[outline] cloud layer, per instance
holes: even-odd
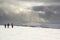
[[[58,2],[59,0],[0,0],[0,18],[1,20],[0,20],[0,24],[8,23],[9,22],[9,23],[12,23],[12,22],[16,24],[27,23],[27,22],[38,22],[38,23],[46,23],[47,21],[48,23],[60,23],[60,5],[58,5],[60,3]],[[52,2],[52,5],[51,2]],[[47,2],[47,3],[46,2]],[[49,2],[49,3],[48,2]],[[47,4],[48,3],[48,4]]]

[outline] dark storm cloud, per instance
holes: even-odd
[[[43,2],[58,2],[56,3],[60,2],[60,0],[41,0]],[[38,1],[39,1],[39,0],[38,0]]]
[[[51,10],[55,11],[59,11],[60,9],[60,5],[52,5],[48,6],[49,5],[45,6],[32,6],[32,10],[35,11],[43,11],[48,10],[46,11],[50,10],[51,12]]]
[[[48,20],[50,23],[60,23],[59,19],[60,20],[60,5],[50,5],[50,6],[42,6],[43,8],[41,8],[41,6],[35,6],[34,8],[32,7],[33,8],[33,11],[37,12],[37,14],[39,15],[39,17],[41,17],[42,18]],[[42,11],[45,12],[44,14],[43,13],[39,13],[39,11]],[[41,8],[41,9],[40,8]]]
[[[33,5],[32,10],[37,11],[44,11],[44,8],[46,7],[42,6],[34,6]]]

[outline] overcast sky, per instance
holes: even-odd
[[[59,19],[60,21],[60,13],[59,15],[60,11],[60,0],[0,0],[0,20],[1,18],[0,23],[6,23],[7,21],[12,22],[12,21],[17,23],[22,22],[20,23],[25,22],[43,22],[52,21],[53,23],[53,21],[56,23],[60,22]],[[58,18],[58,19],[57,20],[57,18]],[[56,21],[54,21],[54,20],[55,20]]]

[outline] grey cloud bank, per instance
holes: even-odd
[[[54,2],[55,3],[59,3],[60,1],[60,0],[16,0],[18,1],[22,1],[33,2],[45,2],[49,3],[50,1],[50,3]]]
[[[9,23],[14,23],[19,25],[23,23],[28,23],[29,22],[30,23],[30,22],[36,22],[36,23],[60,23],[60,5],[57,4],[57,3],[59,0],[34,0],[33,2],[32,0],[2,0],[0,1],[1,4],[0,4],[0,24],[4,24],[9,22]],[[46,4],[44,4],[45,2],[50,2],[49,4],[51,5],[46,5]],[[56,3],[56,5],[54,4],[53,5],[51,4],[52,1],[53,3],[55,2]],[[35,1],[39,1],[43,3],[40,3]],[[29,2],[29,1],[32,1],[32,2]],[[27,3],[26,1],[28,1]],[[24,2],[23,1],[24,1]],[[44,2],[44,3],[43,2]],[[45,5],[46,5],[46,6]]]

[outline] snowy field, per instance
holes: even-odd
[[[18,26],[14,26],[13,30],[10,26],[10,28],[4,28],[4,26],[0,26],[0,40],[60,40],[60,29],[56,29],[46,28],[34,27],[26,27]]]

